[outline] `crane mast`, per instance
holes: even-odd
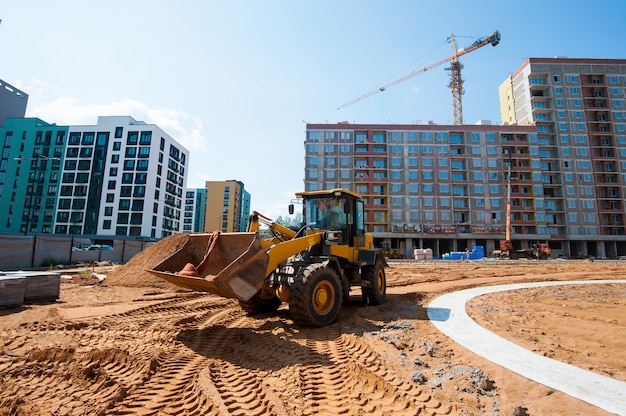
[[[452,92],[453,108],[453,117],[455,125],[463,124],[462,105],[463,83],[461,72],[462,66],[458,58],[477,49],[488,44],[495,46],[499,44],[501,38],[500,31],[496,31],[485,37],[477,40],[468,47],[457,50],[454,35],[449,36],[452,47],[452,55],[435,62],[431,64],[417,69],[402,77],[368,92],[354,99],[343,104],[337,108],[339,110],[369,97],[383,91],[417,75],[427,71],[445,63],[451,61],[451,65],[449,69],[451,72],[451,81],[449,86]]]

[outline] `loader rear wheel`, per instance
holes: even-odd
[[[386,278],[384,266],[381,261],[377,261],[374,266],[367,266],[363,268],[363,274],[362,279],[369,282],[370,287],[362,287],[362,294],[365,302],[370,305],[380,305],[385,301],[386,295]]]
[[[335,271],[324,264],[311,264],[299,272],[289,290],[289,307],[292,317],[296,323],[307,326],[319,327],[331,324],[337,317],[342,303],[342,291],[339,277]]]

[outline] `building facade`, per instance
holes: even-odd
[[[575,256],[607,256],[624,255],[624,243],[626,232],[624,199],[626,183],[626,60],[603,59],[529,58],[499,87],[502,120],[505,124],[536,125],[544,205],[551,234],[562,236],[567,240],[569,253]]]
[[[205,232],[219,231],[224,232],[238,232],[245,231],[247,227],[247,220],[250,213],[250,196],[248,192],[244,190],[244,184],[236,180],[229,180],[225,181],[206,181],[207,196],[205,220]]]
[[[194,189],[187,189],[185,192],[186,196],[185,198],[183,232],[202,232],[206,229],[204,223],[206,215],[207,192],[207,188],[196,188]]]
[[[24,118],[28,100],[28,94],[7,83],[0,79],[0,127],[4,126],[7,118]]]
[[[130,117],[99,117],[97,125],[71,126],[59,126],[36,119],[8,119],[6,125],[0,132],[4,140],[0,171],[0,215],[3,219],[2,233],[33,233],[70,234],[129,237],[157,239],[182,231],[182,209],[189,156],[188,151],[157,126],[134,120]]]
[[[555,256],[571,256],[567,228],[555,224],[553,195],[563,190],[545,178],[543,172],[546,162],[535,126],[507,125],[361,125],[341,123],[337,124],[307,124],[305,144],[305,190],[310,191],[340,187],[349,189],[362,195],[366,202],[366,222],[368,230],[374,234],[376,244],[381,246],[385,243],[410,257],[413,248],[431,248],[437,257],[452,251],[463,251],[466,247],[483,246],[487,254],[493,251],[505,236],[507,196],[510,185],[511,224],[515,247],[525,248],[538,241],[549,241]],[[591,234],[585,243],[595,242],[597,255],[604,255],[602,241]],[[626,254],[626,242],[616,240],[612,247],[615,253]]]

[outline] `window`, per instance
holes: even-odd
[[[89,173],[78,173],[76,177],[76,183],[88,183],[89,181]]]
[[[142,131],[141,133],[140,144],[145,145],[150,145],[151,143],[152,132],[150,131]]]
[[[80,140],[81,134],[80,132],[71,132],[68,141],[68,145],[76,145],[80,144]]]
[[[95,134],[92,132],[85,132],[84,134],[83,132],[82,144],[85,145],[92,145],[94,144],[94,140]]]
[[[118,209],[126,211],[129,210],[130,206],[130,199],[120,199],[119,202]]]
[[[138,141],[138,132],[134,131],[135,132],[128,132],[127,137],[127,145],[137,145]]]
[[[143,211],[144,207],[144,200],[142,199],[137,199],[132,201],[132,211],[139,212]],[[138,222],[141,223],[141,221]],[[132,214],[135,215],[137,214]]]

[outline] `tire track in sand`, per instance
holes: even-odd
[[[279,416],[329,414],[417,415],[422,414],[446,415],[451,410],[424,392],[423,388],[399,373],[356,335],[345,333],[340,322],[318,329],[298,328],[291,320],[285,307],[268,316],[247,317],[233,301],[208,296],[191,296],[184,294],[179,297],[103,318],[79,319],[63,322],[33,322],[0,334],[0,345],[21,349],[19,356],[0,356],[0,408],[8,409],[7,414],[53,414],[64,415],[85,414],[140,415],[175,414],[198,415],[275,415]],[[32,338],[45,332],[48,344],[33,348]],[[73,347],[58,348],[54,339],[71,339]]]

